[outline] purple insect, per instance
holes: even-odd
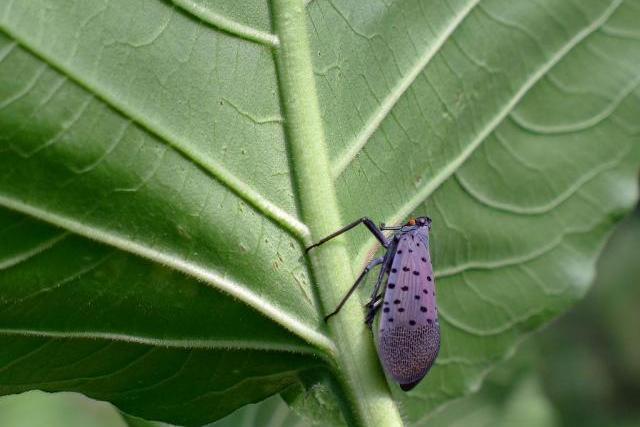
[[[371,328],[376,313],[382,308],[382,314],[379,324],[378,343],[378,354],[385,371],[389,375],[406,391],[415,387],[429,371],[438,354],[440,346],[440,336],[436,302],[435,282],[429,249],[429,234],[431,227],[431,219],[427,217],[412,218],[405,225],[388,227],[382,224],[378,227],[370,219],[365,217],[354,222],[308,247],[306,251],[318,246],[362,223],[369,229],[386,250],[384,255],[371,261],[366,267],[334,311],[325,317],[325,321],[338,312],[372,268],[378,265],[382,265],[370,301],[366,304],[367,312],[365,323]],[[396,231],[390,240],[382,233],[386,230]],[[385,288],[379,292],[386,273],[387,279]]]

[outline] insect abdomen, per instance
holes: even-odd
[[[438,324],[434,322],[410,327],[399,326],[385,329],[379,335],[379,356],[387,373],[391,375],[400,385],[403,390],[410,390],[425,376],[433,364],[438,354],[440,345],[440,336]]]

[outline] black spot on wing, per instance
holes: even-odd
[[[431,312],[429,294],[423,292],[427,285],[426,277],[427,273],[426,266],[422,259],[430,260],[427,248],[424,244],[417,245],[421,242],[422,237],[410,232],[399,239],[389,271],[389,276],[385,292],[385,299],[388,310],[383,309],[381,315],[381,326],[386,322],[392,322],[397,326],[405,325],[414,327],[421,325],[426,325],[426,314],[420,310],[421,306],[429,307]]]
[[[398,282],[401,278],[403,274],[403,268],[409,255],[408,250],[408,246],[411,242],[402,237],[397,245],[389,271],[389,278],[387,282],[385,300],[391,304],[388,311],[383,309],[381,315],[381,326],[385,322],[393,322],[397,323],[402,322],[403,313],[407,310],[406,304],[404,302],[406,298],[406,293],[401,291],[402,286],[407,286]]]
[[[423,268],[421,258],[427,258],[428,254],[424,245],[418,246],[421,237],[415,237],[411,231],[401,238],[398,244],[390,270],[390,274],[387,289],[388,295],[384,298],[393,303],[395,308],[386,315],[383,310],[382,317],[389,316],[394,313],[393,317],[396,324],[410,326],[412,320],[416,324],[424,324],[424,313],[420,312],[421,301],[421,291],[424,286],[426,274],[423,274]]]

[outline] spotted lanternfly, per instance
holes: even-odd
[[[415,387],[429,371],[438,354],[440,346],[440,336],[436,302],[435,282],[429,249],[429,234],[431,227],[431,219],[427,217],[417,217],[400,226],[386,227],[383,223],[378,227],[369,218],[361,218],[307,248],[307,251],[361,224],[368,228],[386,250],[385,254],[369,263],[334,311],[325,317],[325,321],[338,312],[372,268],[381,265],[379,274],[369,302],[366,304],[367,312],[365,323],[371,328],[376,314],[382,308],[377,341],[378,355],[386,373],[390,376],[406,391]],[[393,238],[388,238],[382,233],[387,230],[394,230]],[[386,274],[387,279],[384,289],[380,290]]]

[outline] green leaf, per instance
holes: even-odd
[[[0,399],[0,424],[5,427],[121,427],[132,427],[123,418],[113,406],[103,402],[94,401],[75,393],[63,393],[49,394],[37,391],[32,391],[19,395],[6,396]],[[152,424],[147,424],[139,427],[152,427]]]
[[[617,0],[511,2],[507,0],[362,2],[353,0],[298,0],[249,1],[173,0],[97,1],[34,0],[0,3],[0,335],[0,395],[32,389],[76,391],[111,402],[129,414],[179,424],[203,424],[297,384],[303,394],[314,378],[332,376],[332,390],[347,422],[364,425],[399,425],[402,420],[419,422],[445,402],[478,388],[486,371],[508,356],[522,338],[574,304],[591,282],[596,257],[612,227],[637,197],[640,40],[638,2]],[[440,359],[426,380],[408,394],[385,382],[356,297],[325,327],[322,316],[336,305],[376,245],[362,229],[317,249],[307,262],[301,248],[363,214],[388,223],[402,222],[411,214],[428,214],[434,218],[433,246],[443,338]]]

